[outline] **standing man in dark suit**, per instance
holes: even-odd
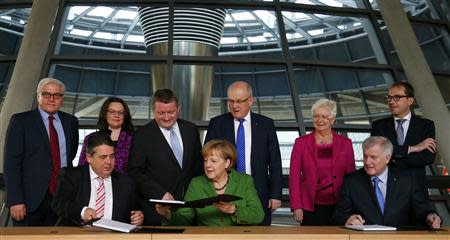
[[[337,203],[334,213],[334,222],[338,225],[351,225],[376,224],[399,227],[400,226],[427,225],[433,228],[440,228],[441,220],[435,209],[428,203],[425,190],[416,183],[416,179],[411,172],[404,169],[400,169],[392,168],[387,166],[392,155],[393,149],[393,144],[383,137],[377,136],[375,137],[370,137],[363,142],[363,159],[364,167],[345,177],[340,197]]]
[[[238,156],[236,167],[238,171],[248,174],[252,176],[265,213],[265,217],[262,225],[271,225],[271,212],[275,210],[281,206],[282,184],[282,172],[281,159],[278,140],[274,126],[273,120],[265,116],[254,113],[250,111],[254,99],[253,99],[251,86],[245,82],[237,81],[230,85],[227,92],[228,98],[228,105],[230,112],[211,119],[208,128],[205,143],[213,139],[225,139],[236,145]]]
[[[137,210],[137,205],[134,184],[131,178],[126,175],[121,175],[114,171],[115,161],[115,152],[114,145],[109,135],[102,132],[96,132],[91,135],[87,141],[87,152],[86,157],[89,164],[90,165],[76,168],[63,168],[59,175],[59,184],[54,198],[52,204],[53,209],[63,220],[63,225],[79,225],[94,218],[101,218],[110,219],[135,225],[141,225],[144,218],[143,212]]]
[[[38,108],[30,111],[15,114],[11,117],[6,135],[5,146],[5,161],[4,170],[7,196],[6,203],[10,208],[11,217],[15,226],[50,226],[56,223],[57,217],[50,206],[56,187],[58,173],[61,167],[72,167],[72,161],[76,154],[78,146],[78,119],[72,115],[59,111],[63,103],[65,87],[60,81],[52,78],[45,78],[40,81],[37,87]]]
[[[154,120],[137,130],[134,137],[132,149],[128,165],[128,172],[134,179],[141,198],[141,206],[144,211],[145,217],[145,225],[160,225],[162,219],[156,212],[155,205],[149,203],[149,199],[179,200],[183,199],[189,183],[192,178],[203,174],[203,159],[201,155],[201,146],[199,134],[196,126],[192,123],[178,118],[180,110],[177,96],[171,89],[162,89],[156,91],[152,98],[152,107],[154,115]]]
[[[411,111],[411,107],[414,103],[414,89],[408,82],[397,82],[390,86],[388,94],[386,98],[392,116],[372,122],[371,136],[383,136],[390,140],[394,145],[394,149],[390,165],[410,169],[418,179],[419,183],[425,184],[425,166],[434,163],[436,149],[435,128],[433,121],[423,118],[415,116]]]

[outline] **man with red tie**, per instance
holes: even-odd
[[[102,132],[95,132],[88,138],[86,146],[86,156],[89,166],[85,166],[74,168],[63,168],[59,175],[58,187],[54,198],[52,204],[53,209],[62,219],[61,225],[79,225],[84,222],[97,218],[111,219],[117,221],[129,223],[136,225],[141,225],[144,219],[144,214],[137,209],[136,194],[134,184],[132,179],[126,175],[122,175],[114,171],[115,161],[115,152],[114,145],[109,135]]]
[[[40,81],[37,88],[38,109],[15,114],[11,117],[6,135],[4,173],[6,188],[6,202],[15,226],[50,226],[56,223],[57,217],[50,207],[56,188],[59,170],[63,167],[72,167],[72,161],[76,154],[78,146],[78,119],[72,115],[59,111],[62,105],[65,88],[64,84],[57,79],[45,78]]]

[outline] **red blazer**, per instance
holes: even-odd
[[[315,141],[315,131],[311,133],[296,139],[291,155],[290,168],[289,184],[290,202],[291,210],[302,209],[309,211],[314,211],[314,205],[316,189],[318,179],[317,166],[318,157],[317,153],[317,149]],[[355,165],[354,154],[351,139],[338,135],[333,130],[333,148],[332,167],[334,193],[335,193],[337,199],[345,175],[354,171],[355,171]]]

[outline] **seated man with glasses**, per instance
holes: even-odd
[[[397,82],[390,86],[386,99],[392,116],[372,122],[371,136],[383,136],[390,140],[394,145],[394,149],[390,165],[402,168],[407,168],[412,170],[420,183],[425,184],[425,166],[434,162],[436,149],[435,128],[433,121],[414,115],[411,111],[411,107],[414,103],[414,89],[408,82]]]
[[[236,167],[238,172],[246,173],[252,176],[257,191],[265,213],[265,217],[262,225],[271,225],[271,211],[275,210],[281,206],[282,180],[281,163],[281,159],[278,140],[272,119],[262,115],[251,112],[250,109],[254,101],[251,86],[245,82],[238,81],[231,84],[228,88],[228,102],[229,112],[211,119],[208,128],[205,143],[214,139],[218,139],[227,140],[235,145],[237,150],[238,155]]]

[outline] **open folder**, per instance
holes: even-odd
[[[161,205],[174,207],[183,208],[203,208],[206,206],[214,204],[212,203],[225,202],[230,202],[242,199],[241,197],[233,195],[226,194],[222,194],[213,197],[195,200],[186,202],[182,201],[174,200],[166,200],[150,199],[149,201],[153,203],[161,204]]]

